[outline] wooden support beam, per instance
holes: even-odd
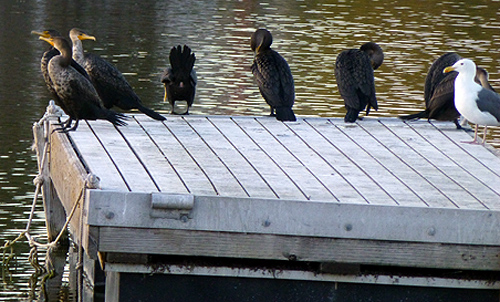
[[[51,146],[49,163],[50,177],[65,210],[68,215],[76,202],[81,202],[76,210],[70,223],[73,234],[73,239],[79,245],[81,244],[80,240],[81,228],[80,223],[81,211],[83,207],[84,191],[87,172],[79,158],[76,154],[70,141],[66,133],[52,132],[55,126],[52,124],[49,130],[51,134],[50,137]]]
[[[498,247],[445,244],[344,239],[288,236],[242,233],[216,232],[158,229],[141,229],[104,227],[100,229],[99,250],[104,252],[127,253],[146,253],[168,255],[203,256],[210,257],[238,258],[309,261],[316,262],[334,262],[359,264],[449,269],[480,270],[500,270],[500,251]]]
[[[49,164],[50,152],[51,152],[49,139],[50,123],[55,123],[55,117],[53,118],[49,118],[42,124],[36,122],[33,126],[33,131],[35,144],[35,148],[38,164],[39,175],[43,182],[41,190],[42,194],[45,216],[48,240],[51,241],[55,239],[62,229],[65,223],[66,219],[65,211],[55,189],[50,176]]]

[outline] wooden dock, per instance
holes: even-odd
[[[248,279],[296,280],[350,284],[375,284],[480,290],[498,298],[500,262],[500,157],[494,148],[459,143],[472,138],[467,132],[456,130],[453,123],[403,122],[397,119],[366,119],[355,124],[345,124],[341,119],[301,118],[295,123],[283,123],[268,117],[192,116],[170,116],[162,123],[141,115],[131,115],[128,126],[116,128],[106,122],[82,122],[77,131],[68,135],[55,132],[50,136],[49,176],[54,190],[45,191],[45,200],[60,200],[67,214],[78,200],[85,200],[83,213],[78,210],[71,222],[71,232],[76,243],[83,246],[89,261],[99,260],[106,273],[106,301],[128,301],[118,297],[130,296],[124,281],[137,274],[191,277],[221,276]],[[85,184],[89,173],[100,177],[99,189]],[[53,228],[58,228],[50,215],[57,210],[50,210],[48,219]]]

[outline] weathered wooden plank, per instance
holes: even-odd
[[[473,126],[465,125],[463,130],[458,130],[454,127],[452,125],[434,121],[431,121],[432,124],[455,144],[465,151],[469,153],[474,155],[478,160],[482,161],[486,161],[490,160],[494,157],[500,157],[500,151],[487,144],[484,146],[473,144],[469,144],[465,143],[473,140],[474,130]],[[482,139],[482,127],[480,127],[478,135],[481,136],[478,138]],[[492,169],[498,173],[500,170],[500,168],[496,167]],[[477,151],[480,147],[481,151]],[[482,152],[487,151],[489,152]]]
[[[461,159],[465,156],[469,156],[476,161],[468,161],[464,163],[475,165],[478,164],[485,167],[480,167],[479,171],[484,168],[497,175],[500,175],[500,166],[496,165],[488,166],[484,164],[493,161],[498,161],[498,152],[491,152],[490,148],[479,145],[463,143],[462,141],[471,141],[471,135],[474,132],[466,132],[465,130],[458,130],[453,126],[433,121],[432,123],[433,127],[426,127],[420,123],[408,123],[419,135],[424,137],[448,156],[453,159]],[[442,135],[448,139],[445,140],[439,140],[435,133],[435,129]],[[467,128],[470,131],[473,129]],[[478,170],[476,166],[476,171]]]
[[[467,184],[471,182],[476,183],[470,178],[474,178],[480,183],[477,187],[469,185],[466,189],[470,191],[475,196],[481,199],[483,203],[490,208],[494,209],[498,209],[499,205],[498,199],[500,195],[500,164],[493,164],[498,161],[499,157],[495,156],[490,150],[479,145],[472,145],[460,142],[465,137],[470,140],[469,135],[460,130],[445,128],[446,129],[438,128],[439,132],[448,139],[437,139],[434,129],[423,128],[420,124],[414,124],[410,124],[417,134],[430,142],[445,156],[451,161],[450,165],[461,170],[466,175],[456,180],[462,183]],[[468,178],[469,182],[465,182]]]
[[[87,172],[76,154],[68,138],[67,134],[58,132],[53,132],[55,126],[51,125],[50,132],[51,130],[50,142],[51,146],[49,163],[50,175],[52,182],[65,209],[66,213],[69,214],[75,202],[80,202],[80,206],[76,208],[73,217],[70,222],[70,226],[73,234],[72,239],[78,244],[80,244],[81,232],[80,219],[84,201],[84,189],[87,176]]]
[[[304,200],[307,198],[276,163],[237,125],[232,118],[228,119],[223,119],[215,118],[211,120],[218,129],[223,132],[226,138],[238,151],[255,170],[259,172],[260,175],[270,187],[278,198]]]
[[[434,151],[434,147],[425,140],[420,140],[415,135],[411,135],[412,131],[406,124],[386,125],[379,123],[376,127],[382,132],[386,132],[387,137],[392,134],[400,140],[395,148],[395,144],[386,146],[396,156],[409,167],[413,170],[419,180],[423,178],[427,184],[440,193],[436,196],[429,194],[423,195],[426,201],[430,206],[447,207],[459,207],[467,205],[482,208],[482,205],[476,202],[471,203],[468,200],[475,198],[469,194],[454,180],[453,167],[447,167],[448,163],[445,159],[440,157]],[[467,201],[466,205],[463,200]],[[429,192],[434,194],[434,191]],[[382,140],[380,141],[385,144]]]
[[[400,184],[398,179],[388,171],[375,159],[366,151],[361,148],[350,138],[341,131],[342,127],[358,127],[355,125],[346,125],[344,124],[334,125],[328,121],[317,119],[307,119],[306,122],[313,128],[304,131],[309,131],[320,135],[326,139],[330,145],[315,147],[323,153],[328,152],[338,153],[340,155],[329,159],[346,179],[357,189],[370,204],[384,204],[391,205],[402,204],[406,202],[421,206],[425,206],[414,193]]]
[[[407,243],[384,241],[357,240],[326,238],[297,237],[241,233],[174,230],[155,230],[103,227],[100,232],[100,250],[108,252],[147,253],[156,254],[240,258],[307,261],[349,263],[372,265],[382,265],[449,269],[500,270],[500,264],[498,260],[500,253],[496,247],[457,245],[448,245],[424,243]]]
[[[421,203],[425,203],[428,206],[427,200],[439,200],[435,202],[442,205],[450,200],[422,175],[412,168],[411,164],[421,159],[396,136],[387,130],[384,126],[379,123],[373,123],[367,124],[359,122],[358,127],[345,127],[342,131],[348,136],[355,141],[357,145],[368,153],[388,171],[397,178],[400,183],[399,187],[405,187],[420,199]],[[407,200],[400,204],[404,205],[417,204],[412,200]]]
[[[39,177],[42,177],[43,181],[40,189],[42,194],[48,240],[51,241],[55,239],[62,230],[66,220],[65,210],[59,198],[50,178],[49,160],[50,154],[50,146],[49,142],[50,130],[50,123],[56,121],[55,117],[47,119],[43,124],[35,123],[33,126],[33,131],[35,148],[38,164]]]
[[[424,137],[449,157],[456,161],[460,162],[465,154],[475,160],[465,162],[465,164],[472,165],[476,169],[468,169],[472,171],[479,171],[477,176],[481,175],[484,167],[492,173],[498,176],[500,175],[500,165],[487,165],[484,163],[496,162],[500,156],[500,151],[492,152],[492,147],[487,145],[485,146],[464,143],[461,141],[472,141],[471,135],[474,132],[467,132],[464,130],[457,130],[453,124],[449,125],[449,124],[432,121],[433,128],[425,127],[422,122],[418,123],[414,122],[408,123],[419,135]],[[445,140],[436,140],[435,130],[448,139]],[[474,131],[467,127],[467,131]]]
[[[346,179],[341,175],[335,166],[336,162],[329,162],[327,158],[323,153],[334,149],[325,139],[310,129],[307,125],[304,128],[304,121],[300,121],[295,123],[280,123],[266,118],[262,118],[257,121],[270,133],[302,164],[310,171],[312,176],[318,180],[328,191],[332,195],[336,201],[347,202],[354,202],[358,203],[364,199]],[[331,196],[327,195],[325,200],[331,200]],[[316,148],[321,144],[323,148]],[[305,131],[300,130],[305,129]]]
[[[388,128],[394,133],[403,138],[406,144],[422,157],[428,165],[420,165],[412,164],[412,167],[418,171],[423,175],[458,205],[463,205],[462,200],[468,200],[475,201],[480,208],[483,205],[489,208],[500,206],[500,194],[495,193],[493,190],[478,179],[474,177],[466,167],[471,167],[468,163],[476,161],[465,153],[451,155],[454,152],[450,150],[449,155],[434,145],[425,137],[433,136],[432,141],[445,141],[449,139],[434,130],[432,134],[428,133],[433,127],[429,124],[418,125],[418,134],[415,128],[396,126]],[[496,182],[497,188],[500,183],[500,177],[497,177],[486,169],[483,169],[486,174]],[[456,151],[460,150],[453,143],[448,146]],[[455,156],[456,160],[451,157],[449,156]],[[489,179],[484,181],[489,183]]]
[[[227,196],[248,196],[248,194],[228,168],[226,164],[214,152],[206,143],[202,137],[197,133],[193,129],[186,120],[182,118],[172,119],[168,125],[171,132],[182,145],[201,169],[205,172],[212,183],[218,195]],[[206,120],[205,122],[207,126],[211,126]]]
[[[441,243],[454,244],[490,245],[498,246],[500,241],[500,212],[481,210],[468,210],[447,208],[410,207],[322,202],[308,202],[277,199],[247,198],[234,198],[215,196],[194,196],[194,205],[188,220],[183,220],[153,217],[151,211],[151,195],[143,193],[131,193],[91,190],[87,193],[89,197],[88,222],[90,226],[130,227],[159,229],[161,228],[195,230],[228,231],[262,234],[276,234],[294,236],[311,236],[337,238]]]
[[[125,139],[130,148],[132,148],[144,167],[162,192],[187,194],[188,190],[174,169],[169,161],[155,144],[151,137],[144,130],[140,124],[141,119],[139,117],[134,117],[138,122],[130,123],[126,127],[122,127],[118,129]]]
[[[160,125],[154,120],[144,118],[138,120],[148,134],[161,151],[161,152],[168,161],[179,176],[187,189],[189,193],[205,195],[217,195],[214,187],[204,170],[198,165],[169,129],[170,125],[181,117],[170,117]]]
[[[228,141],[221,129],[216,128],[212,120],[217,119],[216,117],[211,118],[203,117],[196,118],[190,117],[188,121],[189,125],[203,140],[221,161],[226,166],[241,185],[249,197],[253,197],[272,198],[276,196],[269,186],[258,172],[242,155],[237,148]]]
[[[118,272],[107,272],[106,276],[105,295],[105,301],[114,302],[119,302],[120,300],[120,273]]]
[[[89,123],[90,127],[96,136],[102,143],[110,157],[115,159],[114,163],[132,191],[143,191],[148,192],[159,191],[154,181],[147,171],[142,163],[119,132],[108,121],[91,121]],[[130,119],[129,124],[133,123],[134,121]]]
[[[304,194],[308,200],[338,201],[332,194],[302,163],[270,133],[255,120],[234,118],[235,121],[242,129],[280,168],[287,176],[300,190]],[[273,121],[277,126],[280,123],[274,119]],[[289,130],[287,135],[293,136]],[[296,136],[295,141],[300,141]]]
[[[79,125],[78,130],[69,134],[78,151],[83,157],[84,163],[90,171],[101,179],[100,185],[102,189],[121,190],[129,190],[128,184],[127,184],[118,170],[114,162],[99,141],[87,124],[87,122],[81,122]]]

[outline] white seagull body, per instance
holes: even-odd
[[[500,126],[500,95],[477,84],[474,80],[476,73],[476,66],[474,62],[468,59],[461,59],[452,66],[445,68],[444,72],[456,71],[459,73],[455,81],[455,106],[459,113],[472,123],[476,124],[474,140],[468,143],[478,144],[477,135],[479,125],[485,126],[482,144],[485,144],[487,130],[487,126]]]

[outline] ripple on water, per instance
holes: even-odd
[[[295,113],[301,116],[342,117],[345,113],[333,73],[336,57],[343,49],[358,48],[364,42],[375,41],[381,45],[386,55],[384,63],[375,73],[376,88],[380,109],[371,115],[387,117],[413,113],[423,109],[423,84],[427,70],[434,60],[446,52],[454,51],[465,57],[471,58],[489,71],[492,85],[499,89],[500,37],[497,11],[483,1],[475,0],[461,2],[451,1],[426,2],[409,0],[393,1],[292,1],[288,0],[242,1],[225,0],[211,1],[177,0],[153,2],[138,14],[135,1],[124,0],[119,7],[95,1],[69,2],[62,6],[47,2],[19,1],[16,5],[34,5],[22,13],[28,16],[22,20],[31,28],[12,26],[17,36],[23,36],[32,29],[42,28],[51,23],[62,31],[71,27],[75,19],[91,33],[97,35],[97,41],[86,43],[85,48],[110,60],[119,67],[146,105],[163,112],[168,112],[170,108],[163,101],[163,88],[159,80],[160,74],[168,65],[168,54],[171,46],[188,44],[197,55],[196,65],[199,81],[195,103],[190,114],[267,115],[269,111],[256,86],[250,70],[253,58],[249,44],[250,36],[258,27],[267,27],[274,35],[273,47],[287,59],[294,75],[296,94]],[[8,148],[0,148],[0,225],[2,238],[11,238],[24,228],[34,190],[32,182],[36,166],[29,148],[32,141],[21,138],[20,129],[4,129],[0,123],[0,132],[9,138]],[[15,113],[3,110],[0,114],[7,114],[1,120],[23,117],[34,120],[39,118],[48,96],[39,72],[39,59],[43,48],[34,41],[29,47],[16,45],[15,64],[24,61],[22,72],[0,73],[0,87],[12,87],[1,91],[3,99],[9,99],[8,105]],[[25,262],[14,275],[14,282],[7,293],[0,293],[0,301],[29,292],[27,282],[31,269]],[[488,139],[495,147],[500,147],[500,127],[491,127]],[[36,231],[43,232],[43,213],[37,208]],[[27,259],[26,245],[20,245],[20,259]],[[31,121],[22,121],[28,125],[22,131],[30,131]]]

